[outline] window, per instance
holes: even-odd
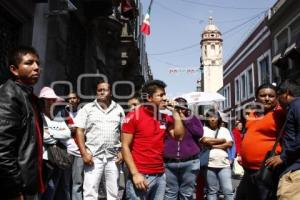
[[[235,110],[235,119],[234,117],[235,121],[241,118],[240,115],[240,109],[238,108],[236,109]]]
[[[228,127],[226,127],[230,130],[232,130],[233,126],[232,128],[232,124],[231,121],[232,123],[232,118],[231,111],[230,111],[226,113],[226,115],[228,118]]]
[[[215,56],[216,52],[216,48],[214,44],[212,44],[211,47],[211,55],[214,56]]]
[[[235,104],[238,104],[240,101],[240,90],[239,77],[235,79]]]
[[[246,73],[246,80],[247,94],[247,98],[249,98],[253,96],[254,96],[254,81],[253,77],[254,79],[253,68],[253,64],[251,64],[246,70],[245,75]]]
[[[276,54],[281,52],[282,51],[286,48],[287,48],[288,44],[288,29],[284,29],[286,30],[283,30],[280,34],[276,36],[276,41],[277,45]]]
[[[242,73],[240,82],[241,86],[240,84],[241,94],[241,98],[242,100],[246,99],[247,95],[246,94],[247,90],[246,92],[247,88],[246,90],[246,76],[247,75],[243,74]]]
[[[295,20],[294,20],[290,26],[291,34],[291,42],[295,42],[297,39],[298,35],[300,32],[300,16]]]
[[[223,108],[225,109],[231,107],[231,98],[230,94],[231,96],[230,88],[230,84],[227,84],[223,89],[223,93],[222,91],[224,98],[225,96],[225,99],[223,103]]]
[[[253,64],[252,64],[247,68],[240,74],[236,77],[235,82],[235,98],[236,104],[240,102],[248,99],[254,95],[254,81],[253,76],[254,78],[253,71]]]
[[[271,74],[272,73],[271,70],[270,53],[270,51],[268,51],[265,53],[260,57],[259,56],[257,63],[258,63],[257,67],[258,66],[259,85],[266,83],[271,83],[272,79]]]
[[[271,82],[269,81],[270,77],[270,73],[269,68],[268,57],[265,58],[259,62],[260,68],[260,73],[261,71],[260,78],[261,82],[260,84]]]

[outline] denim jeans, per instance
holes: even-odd
[[[82,200],[83,198],[83,172],[84,166],[83,159],[80,157],[74,156],[74,158],[72,168],[72,200]]]
[[[165,200],[172,200],[181,199],[179,200],[193,199],[193,194],[195,189],[196,179],[199,171],[200,165],[200,161],[199,159],[195,159],[193,160],[182,162],[167,162],[165,163],[166,171],[166,180],[167,184],[166,185]]]
[[[225,198],[225,200],[233,200],[233,190],[231,176],[231,169],[230,167],[220,168],[212,168],[208,167],[207,170],[206,176],[207,186],[208,191],[207,198],[209,200],[217,200],[218,191],[220,190],[220,185],[221,187],[222,193],[224,194]]]
[[[70,188],[70,183],[71,169],[72,168],[63,170],[56,167],[54,168],[53,168],[51,172],[47,171],[49,179],[46,183],[46,188],[45,192],[41,194],[41,200],[51,200],[60,199],[69,200],[71,199]]]
[[[166,178],[165,174],[156,174],[154,175],[144,175],[148,183],[148,187],[147,191],[144,191],[136,189],[133,182],[131,177],[128,179],[126,185],[126,199],[133,200],[163,200],[164,198],[165,191],[166,185]]]

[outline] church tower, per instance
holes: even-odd
[[[223,63],[222,42],[221,33],[217,27],[217,26],[213,24],[213,18],[209,16],[209,23],[205,28],[202,34],[201,43],[201,56],[200,61],[202,71],[201,76],[201,80],[200,82],[201,86],[200,91],[209,92],[215,92],[223,86]]]

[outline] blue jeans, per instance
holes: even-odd
[[[83,172],[84,166],[83,159],[80,157],[74,156],[74,159],[72,167],[72,200],[82,200],[83,198]]]
[[[219,190],[221,185],[222,194],[223,193],[225,197],[225,200],[233,200],[233,190],[231,176],[231,169],[230,167],[220,168],[212,168],[208,167],[207,170],[206,176],[207,186],[208,191],[207,198],[209,200],[218,200],[217,195]]]
[[[126,199],[133,200],[163,200],[164,198],[165,191],[166,185],[166,178],[165,174],[156,174],[152,175],[144,175],[148,183],[148,187],[147,191],[143,191],[136,188],[135,187],[131,177],[128,179],[126,185]]]
[[[200,166],[200,160],[198,159],[194,159],[196,160],[192,160],[183,162],[167,162],[165,163],[166,171],[166,183],[167,181],[165,196],[165,200],[188,199],[193,199],[193,195],[195,187],[196,181]]]
[[[70,192],[70,183],[69,185],[71,173],[71,168],[69,169],[63,170],[58,168],[54,168],[51,174],[51,178],[47,181],[46,186],[46,191],[42,194],[41,199],[42,200],[51,200],[60,199],[69,200],[71,199]]]

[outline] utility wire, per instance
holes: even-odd
[[[168,11],[185,18],[188,19],[199,22],[199,23],[203,23],[205,21],[202,19],[197,18],[182,14],[181,12],[175,10],[170,8],[159,2],[157,2],[154,4],[166,10],[168,10]],[[247,19],[249,19],[249,17],[245,17],[245,18],[234,19],[224,20],[220,21],[216,20],[216,23],[220,24],[223,23],[229,23],[237,21],[241,21]],[[256,14],[252,16],[250,16],[250,18],[257,16],[257,14]],[[262,12],[257,13],[259,14]]]
[[[237,25],[238,26],[235,26],[228,30],[222,33],[223,36],[241,27],[242,26],[243,26],[255,19],[259,17],[267,11],[265,9],[264,11],[253,17],[246,21],[242,23]]]
[[[224,63],[225,63],[236,53],[237,49],[241,44],[242,43],[237,43],[233,46],[232,46],[230,50],[227,52],[231,53],[226,56],[224,54]],[[252,22],[252,23],[249,27],[245,32],[246,34],[248,31],[248,34],[255,25],[256,24]],[[243,38],[240,40],[242,41],[249,37],[250,36],[245,34]],[[235,34],[235,33],[231,34],[229,35],[231,36]]]
[[[152,54],[148,54],[151,58],[152,59],[162,62],[162,63],[171,65],[176,66],[176,65],[170,63],[157,58],[158,57],[153,57]],[[193,52],[180,55],[172,56],[175,57],[189,56],[197,53],[198,55],[199,53],[199,51],[193,51]],[[228,38],[233,36],[237,33],[232,33],[234,34],[227,35],[224,37],[223,36],[223,40],[225,38]],[[251,26],[251,27],[248,28],[246,32],[249,32],[253,27],[253,22]],[[243,30],[241,29],[240,28],[244,27],[243,26],[242,24],[241,26],[234,30],[237,30],[240,29],[240,30],[239,31]],[[237,47],[233,47],[232,46],[231,51],[236,48]],[[260,15],[256,15],[257,18]],[[169,56],[168,58],[170,58]]]
[[[197,5],[208,7],[218,8],[229,9],[244,10],[260,10],[264,9],[264,10],[268,8],[261,8],[249,7],[251,8],[247,7],[239,7],[227,6],[223,6],[215,4],[210,4],[204,3],[188,0],[182,0],[180,1],[184,2]]]
[[[184,18],[196,21],[200,23],[203,23],[204,21],[204,20],[197,18],[185,15],[181,13],[166,6],[157,1],[155,5],[157,5],[177,15],[184,17]]]
[[[179,67],[176,63],[176,65],[167,61],[162,60],[157,58],[152,57],[151,59],[155,60],[161,63],[175,67],[179,68],[180,66]]]
[[[157,53],[150,53],[147,55],[154,56],[170,54],[182,51],[189,49],[194,48],[199,46],[199,42],[195,44],[194,44],[181,48],[173,50]],[[243,26],[255,19],[267,11],[262,11],[264,12],[261,12],[257,15],[240,24],[237,25],[229,29],[222,34],[223,36],[241,27],[242,26]]]
[[[156,55],[162,55],[169,54],[181,51],[185,51],[183,50],[194,48],[199,46],[199,43],[195,43],[197,44],[193,44],[182,48],[169,51],[162,52],[158,53],[153,53],[147,54],[151,56]]]
[[[181,12],[175,10],[170,8],[159,2],[157,2],[154,4],[164,9],[170,11],[168,12],[172,12],[172,13],[191,20],[196,21],[199,23],[203,23],[205,21],[202,19],[197,18],[182,14]],[[249,19],[249,17],[245,17],[246,18],[243,18],[227,20],[217,21],[216,19],[216,23],[220,24],[223,23],[229,23],[237,21],[242,21],[248,19]],[[250,16],[250,18],[251,18],[257,16],[257,14]],[[262,12],[257,13],[259,14]]]
[[[192,64],[192,67],[189,67],[185,66],[187,67],[181,66],[177,65],[179,64],[174,64],[167,61],[156,58],[152,57],[154,58],[150,58],[158,62],[168,65],[173,67],[185,69],[192,68],[199,68],[199,66],[200,68],[199,63],[193,66]]]
[[[219,24],[228,23],[236,22],[246,20],[261,14],[262,12],[258,12],[260,13],[255,13],[257,14],[253,15],[243,18],[234,19],[222,20],[214,20],[217,25]],[[266,11],[262,11],[264,12]]]

